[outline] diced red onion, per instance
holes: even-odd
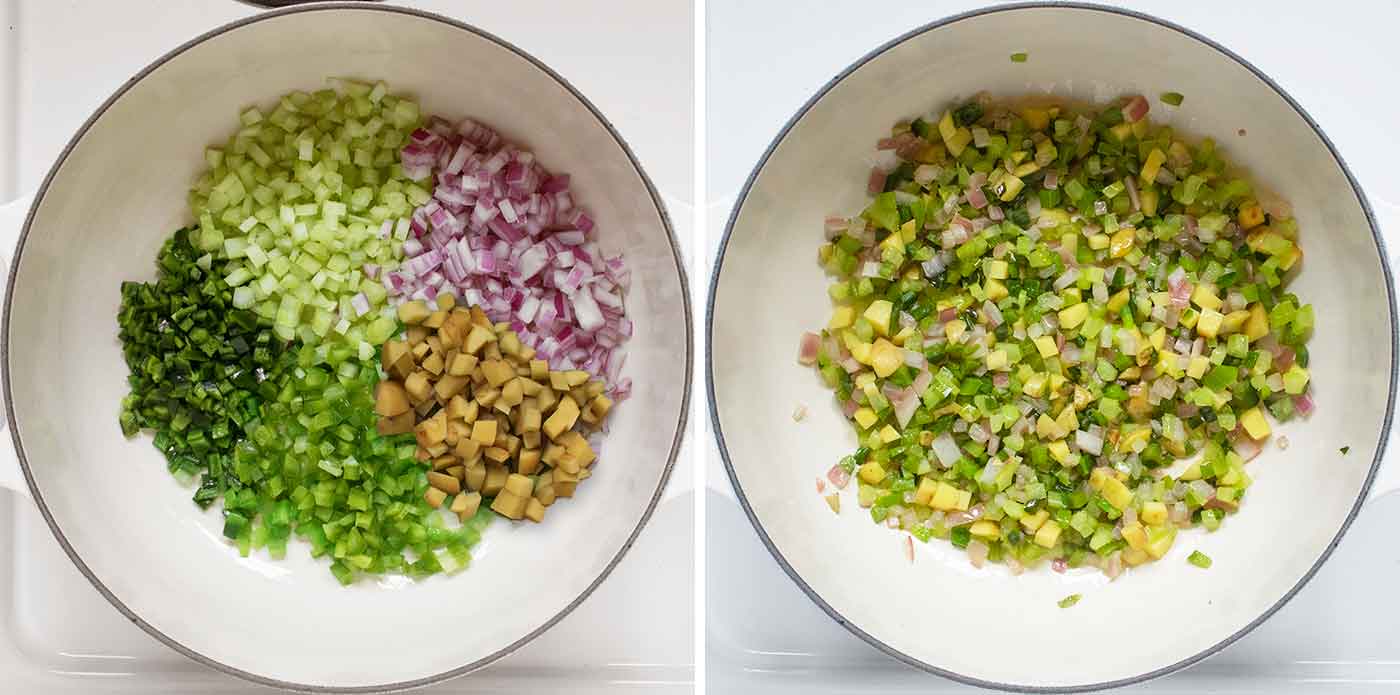
[[[827,473],[827,478],[836,489],[844,489],[850,481],[850,474],[838,464],[831,466]]]
[[[887,173],[878,168],[873,168],[869,176],[867,190],[870,195],[878,195],[883,191],[885,184]]]
[[[982,209],[988,205],[988,201],[983,191],[979,188],[969,188],[966,192],[966,199],[969,205],[977,209]]]
[[[979,540],[971,540],[968,544],[966,550],[970,561],[973,566],[979,569],[983,567],[988,557],[990,548],[987,544]]]
[[[963,454],[949,433],[944,432],[933,440],[931,447],[935,455],[944,468],[951,468]]]
[[[1133,211],[1140,211],[1141,207],[1141,203],[1138,190],[1133,176],[1130,175],[1124,178],[1125,187],[1130,199]]]
[[[1050,169],[1046,174],[1043,180],[1043,185],[1045,189],[1053,190],[1058,188],[1058,184],[1059,174],[1058,170]]]
[[[821,344],[821,339],[819,335],[810,332],[806,332],[801,336],[798,361],[804,365],[811,365],[816,363]]]
[[[1304,393],[1294,397],[1294,402],[1295,408],[1299,414],[1305,417],[1309,416],[1315,411],[1315,405],[1310,393]]]
[[[1041,202],[1039,196],[1029,196],[1026,203],[1026,208],[1028,216],[1034,221],[1039,220],[1043,211],[1043,207]]]
[[[1129,123],[1134,123],[1142,119],[1148,113],[1150,106],[1146,98],[1140,95],[1135,95],[1129,99],[1127,103],[1122,107],[1122,113],[1125,121]]]
[[[992,204],[987,210],[989,218],[994,221],[999,222],[1005,219],[1004,211],[998,206]]]

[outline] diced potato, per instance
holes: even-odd
[[[425,493],[424,497],[428,504],[433,508],[439,508],[446,499],[447,493],[437,488],[429,487]]]
[[[494,387],[499,387],[515,377],[514,369],[507,363],[501,360],[485,360],[480,366],[483,374],[490,385]]]
[[[449,312],[443,311],[433,311],[421,322],[424,326],[435,329],[439,328],[443,325],[447,318]]]
[[[421,300],[413,300],[399,305],[397,311],[399,320],[408,325],[414,325],[422,323],[431,313],[426,304]]]
[[[1027,514],[1020,519],[1021,526],[1029,533],[1036,533],[1049,518],[1049,511],[1043,508],[1031,514]]]
[[[1201,313],[1196,325],[1195,329],[1198,334],[1207,338],[1213,338],[1217,337],[1224,320],[1224,316],[1218,312],[1211,310],[1204,310]]]
[[[1039,528],[1036,532],[1034,538],[1034,542],[1038,545],[1047,549],[1055,547],[1058,543],[1062,530],[1060,526],[1057,522],[1050,520],[1046,520]]]
[[[490,508],[494,511],[501,515],[514,520],[519,520],[523,518],[527,504],[526,499],[508,492],[500,492],[495,498]]]
[[[456,466],[460,460],[457,456],[449,454],[444,454],[431,459],[432,467],[434,471],[444,471],[449,468]]]
[[[405,337],[407,342],[410,347],[415,347],[424,342],[429,335],[431,335],[431,330],[421,326],[409,326],[405,332]]]
[[[415,371],[406,378],[403,385],[406,392],[412,401],[416,403],[420,403],[428,400],[432,394],[432,386],[428,378],[427,373],[420,371]]]
[[[1174,543],[1178,528],[1172,525],[1160,526],[1155,525],[1148,528],[1146,552],[1154,559],[1160,559],[1166,555]]]
[[[395,340],[389,340],[384,345],[381,352],[381,366],[386,373],[393,374],[396,366],[402,357],[410,354],[410,347],[406,342]]]
[[[889,300],[879,299],[871,303],[863,315],[873,326],[877,335],[884,336],[890,336],[890,327],[893,314],[893,304]]]
[[[549,378],[549,374],[548,363],[543,360],[530,360],[529,365],[532,379],[538,382],[543,382]]]
[[[591,465],[597,458],[596,454],[586,439],[578,431],[570,431],[565,433],[558,439],[558,443],[563,446],[578,459],[579,465],[587,467]]]
[[[407,393],[401,383],[386,380],[380,382],[376,385],[375,402],[375,414],[388,417],[399,415],[411,409]]]
[[[442,443],[446,437],[446,420],[445,413],[440,412],[438,415],[423,421],[414,429],[419,445],[428,448]]]
[[[1168,510],[1163,502],[1154,501],[1144,503],[1141,511],[1139,517],[1143,523],[1150,525],[1161,525],[1166,523],[1168,516]]]
[[[1089,311],[1089,307],[1087,303],[1082,302],[1061,310],[1058,314],[1061,327],[1066,330],[1071,330],[1079,326],[1088,317]]]
[[[555,469],[553,472],[553,480],[552,485],[557,497],[571,498],[575,492],[578,480],[578,476],[562,469]]]
[[[971,535],[985,539],[998,539],[1000,536],[1000,527],[996,522],[988,520],[978,520],[971,525],[970,530]]]
[[[412,432],[414,428],[415,414],[411,409],[397,416],[389,417],[381,417],[378,421],[376,430],[380,435],[387,436]]]
[[[1042,336],[1034,339],[1034,343],[1040,355],[1047,358],[1055,356],[1059,354],[1059,350],[1055,338],[1051,336]]]
[[[484,388],[475,392],[474,399],[481,407],[488,408],[494,405],[500,394],[500,390],[493,388]]]
[[[587,372],[582,370],[571,370],[564,373],[569,389],[583,385],[587,383],[589,376]]]
[[[507,479],[504,486],[504,491],[523,497],[527,497],[533,495],[533,481],[526,476],[518,474],[510,474]]]
[[[1256,227],[1264,222],[1264,212],[1261,205],[1256,201],[1251,200],[1241,205],[1238,212],[1237,221],[1241,229],[1248,231]]]
[[[598,395],[589,404],[590,409],[601,422],[609,413],[613,404],[612,400],[607,397],[602,395]]]
[[[433,487],[441,490],[450,495],[454,495],[460,492],[460,483],[455,477],[436,472],[428,472],[427,477],[429,484]]]
[[[476,367],[478,363],[478,358],[474,355],[460,352],[453,357],[453,359],[447,368],[448,374],[455,376],[469,376]]]
[[[524,512],[525,518],[537,523],[542,522],[546,510],[544,505],[537,499],[531,497],[526,499],[526,506]]]
[[[1271,433],[1271,428],[1261,409],[1257,406],[1247,410],[1240,415],[1239,422],[1249,436],[1257,441],[1268,437]]]
[[[434,391],[439,402],[448,402],[454,397],[461,393],[468,383],[467,377],[459,376],[444,375],[437,382],[434,387]]]
[[[499,493],[503,489],[509,475],[509,472],[506,466],[499,464],[485,464],[485,479],[481,491],[484,496],[493,496]]]
[[[1115,477],[1105,479],[1101,492],[1102,496],[1111,504],[1116,508],[1121,511],[1127,508],[1133,502],[1133,493],[1120,481]]]
[[[502,388],[502,392],[500,402],[509,407],[520,405],[523,399],[523,388],[519,377],[509,380]]]
[[[563,398],[559,403],[554,413],[543,423],[542,428],[545,434],[552,440],[556,439],[564,432],[572,428],[577,420],[579,413],[579,409],[576,403],[570,398]]]
[[[1147,532],[1139,522],[1123,526],[1121,533],[1124,540],[1130,547],[1136,550],[1144,550],[1147,546]]]
[[[484,447],[493,445],[496,437],[497,429],[497,424],[495,420],[487,419],[481,419],[474,423],[471,439]]]
[[[541,452],[537,449],[526,449],[521,451],[518,457],[517,468],[519,472],[525,475],[533,475],[539,471],[541,464]]]
[[[420,361],[428,355],[432,349],[431,345],[425,341],[414,344],[410,351],[410,354],[414,362]]]
[[[482,350],[485,346],[496,341],[496,336],[490,329],[478,325],[472,328],[463,345],[463,351],[470,354],[475,354]]]
[[[1243,330],[1247,338],[1252,342],[1267,335],[1270,330],[1267,314],[1262,303],[1257,302],[1249,306],[1249,316],[1244,322]]]
[[[479,464],[467,466],[465,470],[465,482],[468,490],[479,491],[484,489],[488,472],[484,465]]]
[[[556,501],[556,494],[552,482],[546,482],[542,484],[537,483],[534,494],[534,498],[539,500],[546,507],[550,506]],[[542,475],[541,481],[545,480]]]

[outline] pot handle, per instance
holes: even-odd
[[[0,289],[8,282],[10,266],[15,254],[20,234],[34,198],[33,194],[29,193],[0,207],[0,274]],[[0,399],[0,441],[0,474],[0,487],[11,490],[26,498],[30,496],[28,485],[21,470],[11,434],[8,430],[8,419],[4,401]],[[0,321],[5,320],[3,302],[0,302]],[[0,362],[0,371],[7,366]]]

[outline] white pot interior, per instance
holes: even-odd
[[[838,79],[779,140],[742,199],[727,240],[713,295],[711,348],[714,407],[734,479],[771,545],[818,601],[854,628],[908,659],[966,680],[1017,687],[1080,687],[1138,678],[1201,656],[1241,632],[1286,598],[1321,558],[1354,512],[1381,442],[1393,380],[1393,319],[1382,255],[1361,201],[1329,147],[1279,92],[1230,56],[1180,31],[1131,15],[1089,8],[1037,7],[997,11],[961,19],[910,37]],[[1294,204],[1307,257],[1292,290],[1317,308],[1317,330],[1310,344],[1316,414],[1275,429],[1292,443],[1286,451],[1272,444],[1249,467],[1256,481],[1241,509],[1216,533],[1184,532],[1167,558],[1110,582],[1095,569],[1056,574],[1045,568],[1014,578],[1001,564],[974,570],[963,553],[942,540],[919,545],[912,566],[902,553],[903,535],[874,525],[848,489],[838,517],[813,490],[814,479],[856,446],[854,435],[816,371],[795,362],[800,334],[824,326],[830,313],[826,278],[815,260],[825,214],[855,214],[866,204],[865,180],[877,157],[873,144],[898,120],[924,115],[983,89],[997,95],[1049,94],[1100,101],[1135,92],[1149,96],[1153,116],[1193,135],[1215,137],[1235,162]],[[1208,572],[1188,565],[1184,558],[1198,548],[1215,559]],[[1167,90],[1187,95],[1180,109],[1168,109],[1156,99]],[[1061,610],[1056,601],[1072,593],[1084,594],[1078,606]],[[790,417],[800,403],[811,412],[800,424]],[[1014,64],[1008,55],[1025,51],[1030,61]]]
[[[190,46],[129,85],[82,134],[46,186],[20,252],[8,320],[8,392],[28,469],[46,512],[90,577],[148,628],[206,661],[262,680],[306,687],[355,687],[406,684],[490,661],[550,625],[607,574],[648,514],[666,478],[684,416],[690,351],[688,310],[680,261],[659,203],[629,155],[598,115],[544,69],[495,41],[441,20],[402,11],[341,7],[265,17]],[[146,437],[124,440],[116,421],[127,372],[117,341],[118,287],[123,280],[150,280],[161,241],[189,220],[184,194],[201,169],[204,146],[223,143],[243,107],[270,104],[289,90],[322,88],[328,75],[386,80],[394,93],[417,96],[426,114],[476,118],[536,152],[546,167],[572,173],[576,199],[593,211],[605,251],[625,251],[634,277],[627,305],[637,327],[625,373],[635,380],[634,396],[615,411],[596,472],[576,497],[555,507],[544,525],[492,524],[466,573],[416,582],[396,577],[342,589],[300,541],[291,544],[285,562],[257,553],[245,560],[221,537],[218,511],[199,512]]]

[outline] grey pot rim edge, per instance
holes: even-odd
[[[1369,201],[1337,149],[1306,110],[1277,83],[1244,58],[1210,38],[1178,24],[1141,12],[1085,2],[1036,1],[997,5],[937,19],[895,37],[862,56],[824,84],[780,129],[744,182],[729,216],[714,262],[706,306],[705,383],[710,418],[725,470],[745,515],[774,560],[807,597],[837,623],[868,644],[902,663],[959,683],[994,690],[1031,693],[1080,693],[1133,685],[1174,673],[1215,655],[1261,625],[1290,601],[1313,577],[1331,555],[1365,503],[1383,458],[1395,408],[1398,351],[1395,288],[1383,238]],[[908,40],[961,21],[998,13],[1042,9],[1066,9],[1106,13],[1149,23],[1195,40],[1245,68],[1282,98],[1322,142],[1346,178],[1368,222],[1387,292],[1387,301],[1391,330],[1390,347],[1389,391],[1374,458],[1356,500],[1336,534],[1305,574],[1276,602],[1250,623],[1208,648],[1180,661],[1131,677],[1102,682],[1056,686],[998,682],[969,676],[920,660],[893,647],[855,625],[818,594],[790,564],[767,533],[743,491],[725,441],[715,392],[713,354],[714,310],[724,258],[738,217],[756,180],[787,135],[827,93],[858,69]]]
[[[0,360],[6,367],[1,378],[7,423],[21,469],[37,508],[67,556],[100,594],[130,621],[167,646],[198,663],[253,683],[295,692],[320,693],[388,693],[429,686],[479,670],[511,654],[558,623],[590,596],[621,562],[655,512],[674,469],[688,423],[694,356],[693,318],[687,270],[667,207],[630,146],[600,110],[565,78],[531,54],[492,33],[456,19],[418,9],[364,2],[323,2],[265,11],[232,21],[201,34],[168,51],[128,79],[88,117],[64,147],[39,186],[22,225],[13,260],[10,264],[4,300],[5,315],[0,327]],[[621,150],[644,185],[667,236],[678,281],[681,287],[681,305],[686,336],[685,368],[680,408],[666,463],[650,500],[632,531],[598,576],[577,597],[542,624],[506,646],[482,658],[450,670],[407,681],[345,687],[293,682],[257,674],[226,664],[194,650],[167,635],[143,619],[117,598],[81,559],[53,517],[33,476],[18,429],[10,378],[10,320],[14,286],[34,216],[54,179],[73,151],[97,121],[132,88],[151,73],[196,46],[246,26],[291,15],[332,11],[360,11],[404,15],[443,24],[486,40],[523,59],[557,83],[588,110]]]

